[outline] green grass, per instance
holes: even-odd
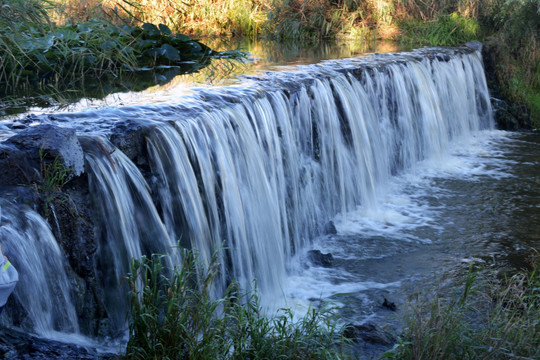
[[[164,65],[181,65],[181,61],[192,60],[204,61],[212,52],[208,47],[181,34],[174,34],[164,25],[157,26],[146,23],[140,27],[124,25],[116,26],[103,21],[95,20],[90,22],[53,28],[46,31],[37,26],[30,24],[23,29],[14,26],[0,28],[0,51],[5,51],[1,61],[0,83],[9,88],[15,89],[24,80],[35,83],[44,83],[48,82],[59,83],[87,76],[101,76],[105,74],[118,74],[124,71],[132,71]]]
[[[413,299],[405,313],[405,329],[394,348],[385,354],[385,358],[398,359],[540,359],[540,282],[539,261],[537,257],[530,270],[524,270],[508,278],[496,280],[486,272],[476,272],[471,269],[467,275],[461,282],[460,293],[449,293],[447,289],[437,291],[434,297],[418,295]]]
[[[341,329],[336,326],[333,320],[334,313],[330,310],[310,309],[304,317],[297,319],[290,310],[283,309],[273,316],[267,317],[261,306],[258,295],[244,293],[233,282],[222,298],[212,297],[214,280],[219,268],[217,257],[213,258],[208,267],[203,267],[196,257],[187,249],[184,253],[181,266],[171,271],[166,268],[167,257],[157,255],[134,260],[128,280],[130,287],[129,340],[125,355],[126,359],[309,359],[344,359],[346,355],[343,350],[344,342]]]
[[[19,112],[34,104],[41,106],[57,105],[84,97],[102,97],[113,91],[137,90],[157,84],[164,76],[169,79],[174,75],[196,71],[209,64],[211,58],[238,58],[246,55],[238,51],[217,52],[200,42],[180,33],[174,33],[164,24],[143,23],[139,25],[115,24],[103,17],[84,22],[56,26],[49,15],[55,11],[51,4],[43,0],[8,0],[0,9],[0,114]],[[101,83],[105,83],[108,90],[99,91]]]
[[[479,23],[474,19],[466,17],[454,12],[448,15],[439,15],[435,20],[423,21],[414,19],[410,20],[405,20],[399,25],[402,35],[400,38],[400,42],[411,45],[452,46],[463,44],[470,41],[479,39]]]
[[[72,89],[82,87],[76,83],[83,75],[93,79],[108,73],[112,78],[135,69],[176,63],[178,58],[185,60],[185,49],[176,48],[171,42],[172,35],[162,33],[160,38],[148,37],[149,32],[160,33],[147,28],[141,34],[132,29],[146,26],[164,24],[175,33],[185,33],[197,36],[266,38],[286,42],[316,43],[322,39],[346,39],[351,43],[361,43],[373,38],[398,39],[408,47],[431,45],[453,46],[491,36],[498,49],[496,75],[503,95],[511,102],[526,105],[530,110],[530,116],[534,127],[540,128],[540,108],[538,97],[540,91],[538,66],[540,59],[538,23],[540,23],[539,0],[332,0],[135,0],[5,0],[0,8],[0,89],[4,96],[22,90],[27,94],[35,93],[34,88],[60,87]]]
[[[537,28],[540,21],[540,0],[510,0],[504,2],[497,7],[491,17],[492,25],[495,31],[490,45],[496,48],[494,61],[500,65],[495,69],[498,81],[504,95],[512,102],[524,104],[530,109],[530,119],[534,128],[540,129],[540,106],[538,96],[540,92],[540,33]]]

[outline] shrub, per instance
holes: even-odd
[[[340,347],[344,344],[340,329],[333,324],[333,311],[310,309],[304,318],[297,319],[290,310],[282,310],[273,317],[266,317],[262,309],[257,294],[245,294],[233,283],[222,298],[215,298],[211,295],[214,279],[218,271],[217,256],[213,258],[208,267],[204,268],[191,252],[184,250],[182,266],[171,270],[166,267],[167,257],[155,255],[133,261],[128,281],[130,286],[129,340],[125,357],[129,359],[268,359],[272,358],[289,359],[339,359],[345,356]]]

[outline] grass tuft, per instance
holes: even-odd
[[[539,258],[535,257],[530,270],[520,272],[511,277],[499,281],[487,278],[484,273],[478,273],[471,269],[462,283],[460,294],[441,295],[445,292],[440,290],[434,298],[416,296],[405,315],[405,329],[398,342],[393,349],[385,354],[383,358],[400,359],[540,359],[540,285]]]
[[[344,342],[340,329],[333,322],[333,312],[328,309],[310,309],[303,318],[297,319],[290,310],[282,310],[272,317],[267,317],[260,304],[258,295],[243,293],[235,283],[231,284],[222,298],[216,299],[211,294],[214,280],[218,272],[217,254],[211,261],[208,267],[203,267],[192,252],[185,250],[181,266],[172,270],[166,268],[166,257],[158,255],[134,260],[128,280],[130,287],[129,340],[125,355],[126,359],[311,359],[342,359],[346,356],[342,349]]]
[[[469,41],[478,39],[479,33],[479,22],[472,18],[466,17],[455,12],[448,15],[439,15],[435,20],[425,21],[413,19],[409,20],[404,20],[400,25],[402,36],[399,40],[403,43],[415,46],[423,45],[442,46],[453,46],[463,44]]]

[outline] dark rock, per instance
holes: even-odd
[[[323,229],[323,233],[327,235],[336,234],[337,234],[337,230],[333,221],[329,221],[324,227]]]
[[[495,120],[498,128],[502,130],[511,130],[509,131],[524,129],[531,129],[532,125],[530,119],[530,113],[528,107],[522,104],[515,104],[509,105],[504,99],[492,98],[491,101],[494,113]]]
[[[391,333],[380,328],[376,325],[372,323],[356,324],[358,323],[352,323],[345,326],[344,335],[347,338],[356,341],[363,341],[368,342],[373,344],[390,345],[394,343],[396,339]]]
[[[444,54],[438,54],[436,55],[436,59],[440,61],[444,61],[446,62],[450,61],[451,58],[450,55],[446,54],[442,53]]]
[[[46,218],[56,239],[63,250],[69,263],[69,277],[74,289],[75,301],[81,331],[87,335],[94,336],[102,331],[99,320],[106,316],[103,303],[104,299],[96,279],[96,261],[97,243],[95,237],[94,211],[89,192],[87,176],[84,172],[84,153],[75,131],[51,125],[37,125],[23,130],[0,144],[0,194],[2,198],[15,203],[28,205]],[[60,189],[53,186],[46,186],[47,176],[44,172],[57,158],[79,175],[74,177]]]
[[[482,51],[483,46],[482,42],[478,41],[471,41],[473,42],[468,42],[464,45],[471,48],[477,51]]]
[[[4,188],[8,186],[17,186],[21,184],[30,184],[35,177],[35,169],[39,169],[39,161],[32,159],[26,155],[26,152],[22,151],[12,144],[7,143],[7,141],[0,144],[0,167],[3,171],[0,171],[0,180],[1,188]]]
[[[121,123],[114,127],[110,136],[110,141],[138,166],[147,165],[147,143],[146,139],[149,133],[152,129],[147,125],[139,123],[136,121],[129,120]]]
[[[397,308],[394,302],[391,302],[384,298],[384,302],[382,304],[383,307],[388,309],[392,311],[396,311],[397,309]]]
[[[324,254],[319,250],[309,250],[308,253],[308,258],[314,266],[315,265],[325,267],[331,267],[333,263],[333,255],[330,253]]]
[[[84,347],[74,344],[70,344],[41,338],[12,329],[0,328],[0,358],[5,359],[23,359],[52,360],[59,359],[101,360],[116,359],[118,355],[109,353],[105,354],[99,353],[96,349]]]
[[[26,157],[38,163],[44,158],[52,159],[59,158],[65,166],[73,170],[74,175],[79,176],[84,170],[84,155],[75,130],[59,127],[49,124],[30,127],[19,132],[5,141],[6,146],[12,145],[21,151],[25,153]]]
[[[28,126],[24,124],[21,122],[16,122],[18,121],[14,122],[10,125],[11,129],[23,129],[27,127]]]

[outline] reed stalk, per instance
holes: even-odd
[[[535,359],[540,358],[540,277],[538,270],[540,262],[537,256],[528,270],[523,270],[512,276],[498,280],[485,271],[476,271],[471,268],[465,279],[461,280],[461,294],[453,294],[445,289],[439,289],[433,297],[422,295],[414,295],[405,313],[405,329],[398,342],[393,349],[385,354],[382,358],[397,359]]]
[[[166,257],[157,255],[133,260],[128,282],[130,286],[129,340],[125,355],[126,359],[311,359],[343,359],[347,357],[342,348],[344,342],[340,330],[333,321],[334,312],[329,309],[310,309],[303,318],[298,318],[289,310],[282,310],[274,316],[267,316],[261,306],[259,296],[255,293],[245,293],[234,283],[230,285],[222,298],[215,298],[211,295],[214,281],[219,268],[216,254],[205,268],[195,255],[187,250],[182,253],[183,261],[180,267],[171,270],[166,267]]]

